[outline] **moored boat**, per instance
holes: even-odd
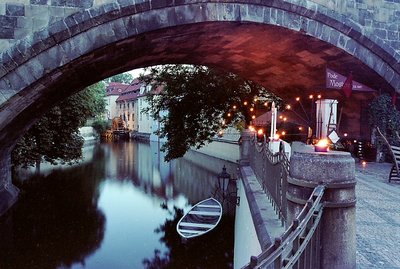
[[[208,198],[198,203],[191,208],[179,221],[177,225],[177,231],[181,237],[186,238],[191,238],[199,236],[204,234],[210,231],[216,227],[220,221],[222,216],[222,207],[219,201],[213,198]]]

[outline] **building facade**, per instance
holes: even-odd
[[[134,131],[135,119],[135,105],[137,97],[139,93],[139,90],[142,84],[138,79],[134,79],[129,85],[127,85],[125,89],[119,96],[115,101],[116,105],[116,112],[117,112],[116,116],[120,118],[123,122],[124,128],[130,131]]]
[[[148,85],[135,78],[129,85],[127,84],[112,82],[106,87],[106,117],[109,121],[115,118],[120,118],[123,123],[123,127],[127,130],[131,132],[131,137],[137,139],[155,141],[160,141],[159,137],[156,133],[161,127],[160,120],[154,120],[150,113],[143,111],[150,106],[147,100],[148,94],[155,92],[161,92],[162,88],[160,87],[156,88],[152,85]],[[166,112],[160,113],[160,117],[164,116]]]
[[[105,112],[105,116],[104,118],[111,121],[114,118],[118,116],[117,107],[116,101],[118,98],[122,93],[129,85],[127,85],[122,83],[114,82],[110,82],[106,87],[106,95],[105,99],[106,103]]]

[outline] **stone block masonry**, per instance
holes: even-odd
[[[287,2],[297,5],[301,8],[313,8],[316,12],[341,21],[362,33],[375,42],[382,43],[383,49],[400,52],[400,38],[399,34],[400,20],[400,0],[390,0],[378,1],[358,0],[340,1],[336,0],[328,1],[322,1],[318,0],[310,1],[288,0],[286,1],[281,1],[283,6]],[[121,3],[121,1],[113,0],[2,0],[0,4],[0,52],[8,48],[18,40],[44,27],[79,11],[110,3]],[[142,2],[147,2],[152,6],[156,7],[160,1],[139,1]],[[255,14],[263,9],[252,10]],[[131,0],[132,3],[139,2]]]
[[[44,28],[55,22],[63,19],[79,11],[93,7],[93,0],[24,0],[20,1],[16,0],[14,1],[0,2],[0,52],[13,45],[16,41]]]

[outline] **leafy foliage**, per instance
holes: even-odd
[[[392,143],[398,140],[395,133],[400,131],[400,113],[392,103],[392,98],[387,94],[382,94],[377,97],[371,102],[369,106],[369,110],[370,114],[369,115],[370,125],[373,127],[378,127],[388,139],[390,143]]]
[[[144,112],[150,112],[154,119],[158,119],[164,110],[169,112],[161,118],[161,129],[159,135],[168,139],[162,149],[167,152],[165,159],[169,160],[183,156],[190,147],[200,148],[223,128],[229,125],[240,126],[241,123],[245,125],[249,124],[251,117],[248,108],[254,97],[270,99],[278,99],[264,88],[251,81],[242,78],[234,74],[207,68],[203,66],[175,65],[166,65],[151,68],[150,75],[142,76],[141,80],[147,83],[153,83],[156,87],[163,86],[163,90],[159,93],[150,94],[147,99],[149,106]],[[233,104],[237,108],[232,110]]]
[[[79,128],[83,126],[88,118],[102,114],[105,108],[104,95],[104,84],[101,82],[88,87],[84,90],[68,98],[55,106],[38,121],[19,141],[13,151],[12,156],[12,161],[15,166],[21,165],[24,167],[38,165],[43,160],[47,161],[53,164],[62,163],[73,163],[80,159],[82,155],[81,149],[83,144],[83,139],[79,134]]]
[[[129,73],[122,73],[115,75],[104,80],[104,82],[108,83],[113,82],[118,82],[128,84],[130,84],[133,79],[133,76]]]
[[[103,134],[107,129],[111,129],[111,124],[107,121],[103,119],[97,119],[91,124],[93,128],[97,133],[98,134]]]

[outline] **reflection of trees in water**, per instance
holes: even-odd
[[[176,230],[176,226],[179,220],[183,215],[183,210],[174,207],[173,211],[169,209],[172,219],[167,219],[164,224],[159,227],[156,232],[161,234],[160,241],[166,245],[169,249],[166,253],[162,253],[158,250],[154,250],[154,256],[150,259],[145,259],[143,262],[145,269],[181,269],[185,268],[196,269],[228,269],[233,268],[233,255],[234,233],[234,221],[233,217],[224,215],[221,221],[215,229],[208,233],[199,237],[190,239],[183,242]],[[166,206],[162,205],[164,209],[168,210]]]
[[[98,248],[104,236],[105,216],[97,207],[97,201],[99,196],[98,187],[104,172],[101,162],[97,162],[75,167],[65,171],[56,171],[45,177],[39,177],[33,178],[21,187],[23,195],[15,207],[0,222],[0,269],[18,269],[23,268],[36,269],[52,269],[62,266],[69,266],[78,262],[83,263],[86,257]]]

